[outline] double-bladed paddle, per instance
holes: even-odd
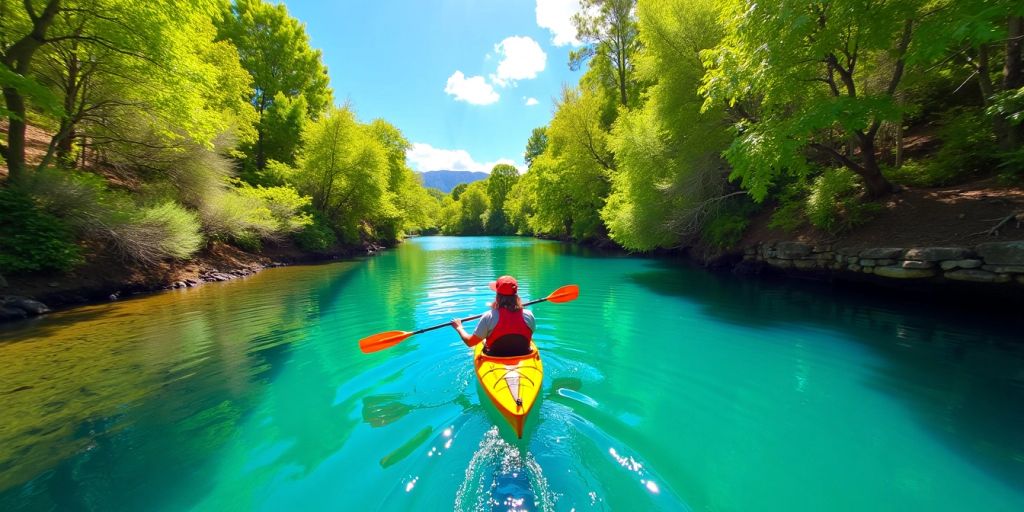
[[[359,340],[360,349],[365,353],[370,353],[382,350],[398,344],[411,336],[449,326],[450,322],[444,323],[410,332],[404,331],[389,331],[376,334]],[[559,288],[544,298],[530,301],[523,305],[526,306],[546,301],[556,303],[562,303],[574,300],[579,296],[579,285],[566,285]],[[468,317],[461,319],[463,323],[481,318],[482,314]]]

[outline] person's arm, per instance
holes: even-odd
[[[472,347],[484,340],[478,336],[469,334],[463,327],[460,319],[452,319],[451,324],[463,341],[468,347]]]

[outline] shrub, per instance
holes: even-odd
[[[0,188],[0,216],[3,220],[0,224],[0,269],[6,272],[68,271],[82,262],[81,249],[74,243],[71,231],[65,223],[55,216],[37,207],[28,195],[19,191]]]
[[[706,224],[701,233],[702,239],[713,246],[722,249],[733,247],[740,242],[744,232],[750,223],[749,219],[741,213],[731,212],[723,212],[716,216]]]
[[[959,183],[980,175],[988,174],[997,167],[998,163],[994,156],[998,154],[997,142],[989,120],[978,111],[955,109],[944,114],[937,136],[942,143],[938,151],[926,160],[907,162],[898,169],[886,170],[886,176],[894,182],[910,186],[925,187],[943,186]]]
[[[810,192],[806,200],[806,212],[808,219],[813,226],[833,234],[837,234],[861,224],[870,219],[871,214],[881,208],[878,204],[861,202],[861,187],[859,177],[847,168],[830,168],[815,179],[810,188]]]
[[[782,189],[779,195],[779,205],[773,214],[769,222],[769,227],[781,229],[788,232],[792,232],[803,226],[806,221],[805,212],[806,188],[802,184],[794,183]]]
[[[199,219],[194,213],[173,202],[166,202],[154,206],[142,208],[128,215],[122,222],[110,227],[110,237],[121,254],[129,259],[146,264],[153,264],[166,259],[185,259],[195,253],[202,245],[204,240],[201,234]]]
[[[287,235],[301,230],[312,222],[311,217],[302,210],[310,205],[310,198],[301,196],[292,187],[253,187],[237,181],[237,186],[209,196],[202,209],[203,223],[208,233],[215,237],[230,241],[242,249],[259,251],[262,240],[278,240]]]
[[[311,223],[307,225],[301,230],[293,234],[294,239],[301,249],[307,250],[318,251],[323,251],[334,245],[337,241],[335,233],[323,219],[318,215],[313,215]]]

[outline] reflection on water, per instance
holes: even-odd
[[[688,269],[672,262],[615,256],[560,244],[519,238],[466,238],[426,237],[365,261],[268,270],[250,278],[62,312],[0,330],[0,510],[370,510],[457,509],[618,510],[1021,510],[1024,504],[1024,348],[1019,342],[1023,318],[852,295],[822,286],[745,280]],[[545,389],[528,422],[524,440],[517,440],[477,386],[469,351],[448,328],[417,335],[390,349],[365,356],[355,340],[378,331],[410,330],[481,312],[493,296],[486,283],[505,273],[518,276],[524,299],[540,297],[565,284],[581,284],[581,297],[572,303],[536,305],[537,340],[545,361]]]

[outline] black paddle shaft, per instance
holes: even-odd
[[[425,328],[412,332],[411,335],[419,334],[430,331],[445,327],[450,325],[450,322],[440,324]],[[467,322],[481,318],[483,314],[476,315],[460,319],[462,323],[463,322]],[[546,298],[541,298],[523,304],[524,307],[538,303],[549,300]]]

